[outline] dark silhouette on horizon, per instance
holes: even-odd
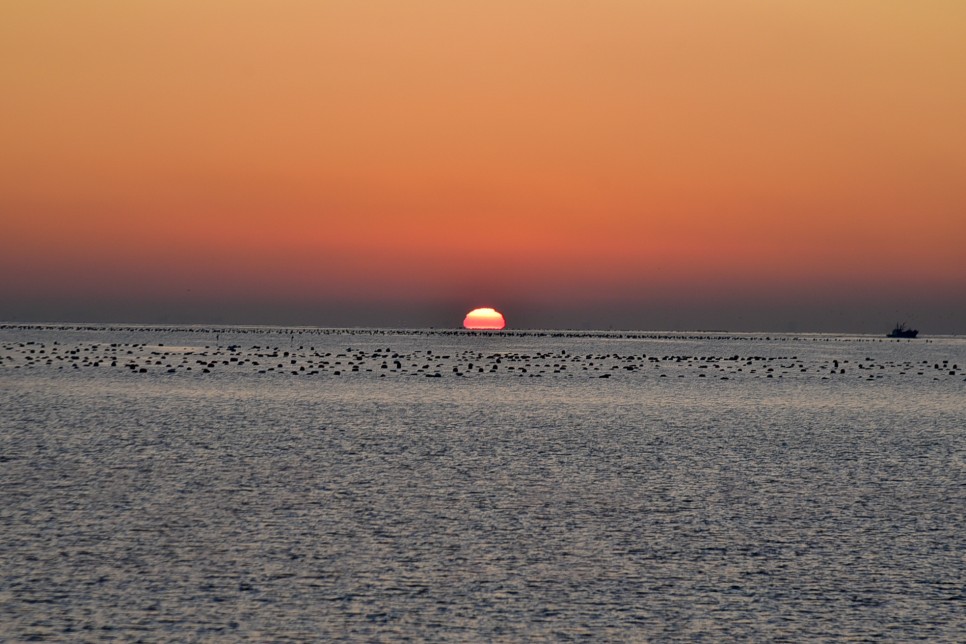
[[[918,330],[909,328],[905,326],[905,323],[897,323],[896,327],[885,337],[892,338],[916,338],[918,334]]]

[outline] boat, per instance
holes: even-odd
[[[904,323],[901,323],[896,325],[896,327],[885,337],[894,338],[916,338],[918,334],[918,330],[906,327]]]

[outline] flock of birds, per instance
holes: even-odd
[[[610,378],[633,374],[660,377],[694,377],[727,380],[738,377],[781,378],[794,374],[809,374],[825,379],[855,377],[872,380],[891,375],[909,375],[936,379],[965,376],[963,367],[949,361],[885,361],[867,357],[860,361],[832,359],[808,360],[793,356],[732,355],[728,356],[652,355],[641,353],[578,353],[565,350],[532,353],[467,350],[456,352],[436,352],[429,350],[396,351],[389,347],[365,350],[348,347],[343,351],[326,351],[310,346],[215,345],[171,347],[163,344],[87,342],[69,343],[28,341],[0,344],[0,369],[49,369],[64,370],[111,369],[137,374],[210,374],[221,372],[323,377],[376,377],[417,376],[433,378],[487,377],[494,374],[530,378],[551,377],[562,378],[585,377]]]

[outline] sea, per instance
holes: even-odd
[[[349,329],[254,327],[0,324],[0,641],[261,641],[467,642],[612,641],[966,641],[966,337],[944,336],[899,340],[863,335]]]

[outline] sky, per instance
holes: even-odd
[[[79,321],[457,327],[471,308],[490,305],[504,313],[509,328],[885,332],[902,320],[927,333],[966,333],[966,3],[959,0],[486,0],[275,0],[6,0],[0,14],[0,321]]]

